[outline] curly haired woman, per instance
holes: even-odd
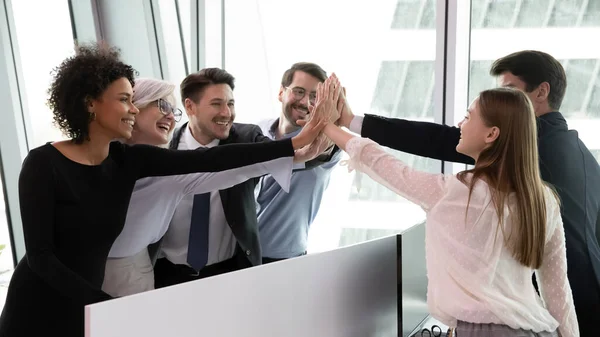
[[[225,170],[283,157],[294,156],[294,150],[310,144],[326,124],[323,118],[312,118],[310,126],[293,139],[266,143],[227,145],[204,150],[179,151],[144,145],[125,145],[115,139],[130,139],[138,110],[132,103],[134,76],[134,69],[120,61],[118,51],[107,47],[93,45],[80,47],[76,56],[66,59],[55,71],[54,80],[49,90],[49,105],[54,114],[54,121],[71,140],[46,144],[30,151],[22,166],[19,182],[20,206],[27,255],[17,265],[10,283],[6,303],[0,318],[0,336],[84,336],[84,306],[112,298],[101,290],[107,257],[112,244],[123,228],[134,184],[139,178]]]

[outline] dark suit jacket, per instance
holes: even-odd
[[[561,214],[564,224],[566,241],[568,273],[579,321],[581,336],[592,336],[598,332],[592,333],[592,327],[600,317],[600,168],[596,160],[580,139],[576,131],[569,131],[564,117],[558,112],[552,112],[537,118],[539,158],[542,179],[554,186],[561,200]],[[386,118],[367,114],[364,119],[361,134],[382,145],[401,151],[421,156],[447,161],[473,164],[474,160],[455,151],[460,137],[460,128],[432,123]]]
[[[245,256],[248,261],[240,260],[241,265],[257,265],[261,264],[262,256],[258,235],[258,230],[256,209],[254,191],[258,177],[239,184],[224,190],[219,191],[226,219],[238,243],[238,257]],[[264,136],[258,126],[250,124],[246,124],[234,123],[232,127],[228,138],[220,141],[219,145],[235,143],[254,143],[258,142],[271,141],[269,138]],[[170,149],[177,149],[183,132],[188,127],[186,123],[174,131],[173,137],[169,145]]]

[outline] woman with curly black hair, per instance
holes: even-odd
[[[72,139],[44,145],[30,151],[23,164],[19,180],[20,207],[27,255],[18,263],[11,280],[5,305],[0,318],[0,336],[84,336],[84,306],[112,298],[101,289],[106,261],[110,248],[123,227],[133,187],[137,179],[150,176],[161,176],[225,170],[283,157],[294,156],[295,150],[310,144],[326,124],[325,115],[315,113],[309,126],[293,139],[266,143],[226,145],[203,150],[179,151],[144,145],[127,145],[113,140],[130,138],[138,109],[132,103],[134,76],[134,69],[120,61],[118,51],[101,45],[78,46],[76,56],[67,59],[55,69],[54,80],[49,90],[49,105],[53,112],[55,123]]]

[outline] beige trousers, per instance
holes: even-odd
[[[109,258],[106,264],[105,275],[102,290],[114,297],[120,297],[147,291],[154,289],[154,276],[153,267],[147,249],[145,249],[132,257],[118,258]]]

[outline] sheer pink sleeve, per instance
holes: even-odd
[[[431,174],[415,170],[385,151],[381,146],[369,139],[358,137],[354,137],[347,142],[346,147],[346,151],[350,157],[349,170],[355,169],[364,172],[377,182],[385,186],[396,193],[417,204],[427,211],[430,209],[441,199],[445,192],[445,177],[441,174]]]
[[[559,205],[553,196],[549,196],[548,207],[552,207],[547,221],[554,226],[548,228],[549,233],[546,234],[550,237],[545,244],[543,263],[537,272],[540,291],[547,308],[552,316],[559,322],[559,332],[562,337],[578,337],[580,336],[576,314],[570,285],[567,276],[567,270],[565,240],[564,229],[560,213]]]

